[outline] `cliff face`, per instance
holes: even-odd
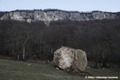
[[[31,11],[33,10],[29,11],[24,10],[22,11],[23,10],[20,10],[16,11],[7,12],[3,13],[5,12],[0,13],[0,20],[9,20],[9,19],[13,20],[24,21],[28,21],[28,19],[32,21],[32,22],[39,21],[48,22],[62,20],[66,20],[77,21],[81,21],[96,20],[109,19],[113,19],[120,18],[117,14],[118,13],[112,13],[99,11],[95,11],[88,13],[73,12],[69,11],[55,10],[35,10]]]

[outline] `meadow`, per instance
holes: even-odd
[[[22,61],[18,61],[10,60],[0,59],[0,80],[87,80],[89,79],[85,79],[85,76],[74,73],[69,73],[65,72],[62,70],[58,70],[51,64],[45,64],[45,63],[43,64],[30,62],[28,61],[26,62]],[[111,69],[95,69],[89,68],[91,69],[87,69],[86,72],[90,73],[93,76],[116,76],[120,77],[120,72],[119,70]]]

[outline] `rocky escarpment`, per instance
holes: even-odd
[[[109,19],[113,19],[120,18],[120,14],[119,16],[118,13],[114,13],[106,12],[98,11],[88,12],[90,13],[86,12],[87,13],[80,12],[82,13],[78,12],[69,11],[55,10],[33,10],[29,11],[25,10],[15,10],[17,11],[5,12],[1,12],[0,15],[0,20],[10,20],[8,19],[13,20],[24,21],[28,21],[28,19],[33,22],[38,21],[42,21],[46,23],[50,23],[51,21],[66,20],[77,21],[81,21],[96,20]]]

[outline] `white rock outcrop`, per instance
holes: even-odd
[[[31,19],[32,22],[39,21],[47,22],[50,21],[48,22],[55,21],[67,20],[76,21],[84,21],[95,20],[110,19],[115,19],[120,17],[119,15],[116,14],[118,13],[105,12],[99,11],[87,12],[89,13],[85,12],[87,13],[84,12],[70,11],[54,10],[50,9],[52,10],[29,10],[31,11],[23,10],[18,10],[7,12],[8,13],[4,12],[0,13],[0,20],[13,20],[22,21],[26,21],[27,19]]]
[[[53,64],[58,67],[64,70],[71,71],[69,70],[77,71],[75,72],[80,71],[84,71],[86,69],[87,65],[87,59],[86,54],[83,50],[70,48],[68,47],[61,47],[61,48],[56,50],[54,53],[54,57]]]

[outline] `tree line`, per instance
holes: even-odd
[[[0,55],[3,56],[13,57],[14,59],[18,59],[23,60],[23,52],[25,52],[24,56],[26,60],[29,59],[49,60],[53,60],[53,57],[54,51],[62,46],[66,46],[74,48],[76,48],[84,50],[87,54],[88,60],[91,61],[98,63],[103,63],[103,66],[106,66],[107,63],[113,63],[118,64],[120,61],[120,20],[114,19],[116,20],[103,20],[83,21],[79,22],[75,21],[63,21],[51,22],[49,26],[47,26],[42,22],[33,22],[31,23],[16,21],[9,20],[5,21],[0,21]]]

